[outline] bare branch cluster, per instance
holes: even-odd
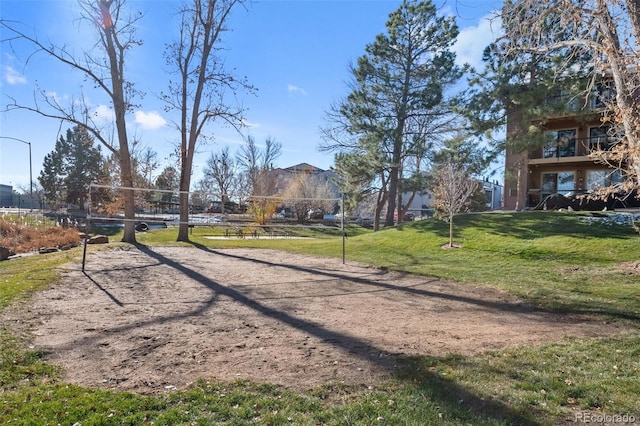
[[[470,176],[462,165],[451,160],[447,160],[438,167],[434,174],[434,182],[432,188],[434,194],[436,211],[450,224],[449,246],[453,248],[453,228],[454,216],[458,213],[462,212],[466,208],[471,197],[478,189],[480,184]]]

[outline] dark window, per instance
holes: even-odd
[[[571,195],[575,190],[575,175],[573,171],[566,171],[568,172],[548,173],[542,173],[542,189],[541,193],[543,198],[550,195],[557,193],[564,195]]]
[[[550,131],[545,133],[548,141],[543,148],[543,158],[570,157],[575,156],[576,150],[576,129],[569,129],[567,130]]]
[[[613,102],[616,94],[615,87],[613,82],[602,82],[595,85],[591,95],[590,101],[590,105],[592,109],[598,109],[607,107],[607,105]]]

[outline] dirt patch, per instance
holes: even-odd
[[[371,385],[392,375],[397,366],[398,355],[444,355],[452,352],[467,355],[510,346],[560,340],[565,336],[601,336],[621,331],[618,326],[595,319],[559,315],[537,310],[504,292],[425,277],[390,272],[357,264],[274,251],[250,249],[213,250],[189,247],[117,248],[89,254],[84,275],[77,264],[67,266],[61,283],[32,297],[26,309],[14,309],[4,314],[3,322],[26,325],[33,334],[35,347],[45,350],[49,361],[64,366],[67,381],[81,385],[151,393],[186,387],[198,378],[223,380],[248,379],[299,388],[332,382]]]
[[[620,265],[619,266],[619,270],[624,273],[629,274],[636,275],[640,275],[640,261],[635,261],[631,262],[627,262]]]

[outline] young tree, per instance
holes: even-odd
[[[43,167],[38,178],[43,190],[45,200],[56,208],[62,205],[65,198],[66,198],[63,173],[64,175],[61,153],[61,149],[57,149],[60,141],[56,142],[56,148],[51,152],[45,155],[43,163]]]
[[[134,169],[136,178],[139,182],[138,186],[149,188],[153,188],[153,175],[160,165],[157,152],[150,147],[144,147],[139,151],[135,149],[133,151]]]
[[[343,101],[333,106],[327,115],[329,125],[323,129],[324,144],[321,149],[342,152],[373,153],[381,159],[378,178],[380,195],[378,200],[387,202],[386,226],[393,225],[396,211],[401,213],[401,193],[398,186],[404,177],[421,171],[408,169],[409,164],[420,167],[419,157],[429,151],[429,141],[437,138],[445,128],[452,125],[450,109],[446,106],[445,91],[459,80],[462,74],[461,69],[455,65],[455,55],[450,49],[459,33],[454,19],[440,16],[431,1],[418,2],[405,0],[397,10],[390,14],[387,24],[387,33],[378,35],[375,42],[366,47],[366,54],[358,59],[357,66],[350,69],[353,77],[351,94]],[[407,161],[414,157],[413,164]]]
[[[434,204],[438,213],[443,219],[449,223],[449,242],[448,247],[453,249],[454,223],[454,216],[465,209],[470,198],[478,190],[479,182],[473,179],[464,168],[464,166],[449,159],[444,162],[433,170],[433,182],[432,189],[435,200]]]
[[[432,159],[431,187],[435,200],[435,205],[438,215],[448,221],[450,226],[449,247],[453,247],[453,227],[454,215],[470,207],[477,197],[482,189],[480,182],[472,177],[482,175],[491,161],[492,157],[487,155],[487,150],[475,141],[464,134],[459,134],[445,142],[443,147],[433,154]]]
[[[48,90],[41,90],[39,96],[45,101],[43,106],[37,102],[31,106],[18,103],[15,99],[7,106],[7,110],[20,109],[32,111],[46,117],[66,121],[85,129],[93,137],[107,148],[119,161],[121,185],[130,189],[134,186],[129,143],[127,133],[126,116],[132,109],[132,98],[135,93],[133,85],[126,77],[126,58],[131,49],[142,43],[134,37],[136,24],[142,16],[127,14],[125,8],[126,0],[78,0],[81,13],[80,22],[87,25],[99,37],[95,48],[77,55],[66,45],[58,46],[40,41],[38,37],[26,34],[9,21],[1,20],[0,26],[14,36],[9,42],[25,41],[34,46],[37,52],[42,52],[85,76],[101,93],[107,96],[113,109],[115,128],[117,142],[113,143],[109,136],[113,133],[108,129],[109,125],[97,121],[83,92],[78,99],[71,99],[68,105],[62,105],[57,97]],[[135,204],[133,190],[124,190],[124,201],[125,223],[123,241],[135,243]]]
[[[139,140],[134,139],[131,147],[132,171],[135,188],[154,189],[154,179],[153,175],[160,165],[157,158],[157,153],[150,147],[142,145]],[[154,192],[148,191],[136,191],[134,197],[136,209],[141,209],[148,208],[148,204],[154,202]]]
[[[194,155],[204,127],[214,120],[219,119],[238,129],[242,126],[243,110],[229,105],[225,99],[229,90],[233,96],[239,88],[253,90],[244,80],[239,80],[225,71],[223,58],[215,52],[220,48],[221,37],[226,28],[227,20],[233,8],[237,5],[244,5],[245,0],[190,0],[180,12],[181,20],[178,40],[168,46],[165,55],[167,62],[177,76],[177,81],[170,81],[168,93],[164,97],[168,108],[179,111],[180,117],[177,127],[180,133],[180,222],[177,241],[189,241],[188,226],[188,193],[190,187]]]

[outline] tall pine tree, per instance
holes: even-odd
[[[105,172],[104,159],[100,149],[94,145],[93,139],[85,129],[79,126],[67,130],[66,137],[61,136],[56,143],[54,150],[45,157],[43,168],[38,179],[42,186],[47,200],[52,203],[58,205],[66,203],[83,207],[87,200],[90,183],[98,182],[105,178]]]
[[[328,126],[323,129],[325,143],[322,148],[330,151],[353,153],[376,159],[381,168],[376,178],[379,184],[379,203],[386,203],[385,225],[393,225],[396,211],[398,219],[402,217],[401,194],[401,183],[405,177],[420,173],[421,158],[427,155],[431,143],[450,128],[451,116],[445,97],[446,89],[456,83],[461,76],[461,70],[455,64],[455,55],[450,49],[459,32],[454,18],[440,16],[431,1],[409,1],[405,0],[398,9],[389,15],[386,33],[378,35],[373,43],[366,46],[366,52],[352,69],[352,91],[344,101],[332,107],[328,114]]]

